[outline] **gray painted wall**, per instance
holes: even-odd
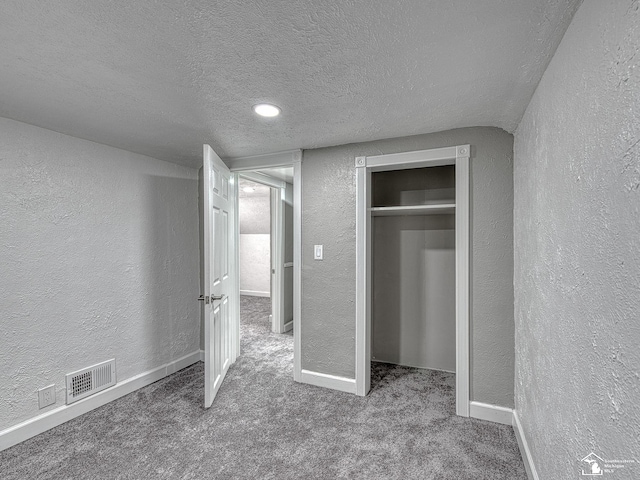
[[[640,28],[640,4],[636,1],[609,1],[585,0],[573,19],[526,112],[515,136],[515,275],[516,368],[515,387],[516,408],[541,479],[578,477],[579,460],[592,451],[605,459],[637,459],[640,448],[640,331],[638,319],[640,308]],[[615,473],[610,478],[640,479],[640,463]]]
[[[110,358],[116,357],[118,381],[122,381],[198,350],[199,344],[198,303],[198,240],[197,171],[110,147],[78,139],[0,117],[0,263],[2,270],[0,280],[0,430],[65,404],[64,374]],[[38,410],[37,389],[56,383],[57,404],[42,410]]]
[[[453,130],[438,133],[304,151],[302,167],[302,314],[301,325],[302,367],[312,371],[354,378],[355,368],[355,157],[442,147],[468,143],[472,145],[471,170],[472,219],[471,260],[472,282],[472,399],[508,407],[513,407],[513,375],[514,353],[513,318],[513,179],[512,174],[513,136],[498,128],[478,127]],[[313,261],[313,244],[324,244],[324,261]]]
[[[204,217],[204,190],[203,167],[198,168],[198,195],[199,243],[199,290],[200,294],[204,295],[204,224],[202,220]],[[204,350],[204,333],[205,329],[204,320],[204,302],[198,302],[200,305],[199,309],[200,319],[200,335],[199,346],[200,350]]]

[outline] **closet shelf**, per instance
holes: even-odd
[[[425,215],[448,214],[455,213],[455,202],[447,202],[445,203],[423,205],[394,206],[376,207],[372,207],[369,209],[373,217],[374,216],[388,216],[411,215]]]

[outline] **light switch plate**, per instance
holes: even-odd
[[[38,390],[38,396],[39,408],[41,409],[48,406],[56,403],[56,399],[55,384],[48,386]]]
[[[314,245],[314,260],[323,260],[323,245]]]

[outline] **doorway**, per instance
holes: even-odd
[[[356,158],[356,383],[356,394],[363,396],[370,390],[372,353],[376,350],[385,354],[398,356],[396,350],[384,351],[385,344],[372,346],[373,293],[374,272],[373,267],[373,240],[376,233],[380,236],[385,232],[374,230],[374,217],[401,216],[426,216],[437,215],[441,217],[438,221],[429,220],[429,228],[426,228],[426,221],[420,221],[420,230],[429,234],[421,234],[420,241],[436,242],[440,250],[447,251],[453,243],[455,247],[455,360],[456,415],[468,417],[470,408],[469,383],[469,199],[469,167],[470,145],[462,145],[436,149]],[[443,178],[454,177],[453,184],[439,185],[437,194],[430,198],[431,192],[426,192],[424,188],[417,192],[421,200],[416,202],[416,192],[407,192],[399,196],[392,192],[390,197],[398,197],[391,205],[377,199],[374,205],[374,173],[435,167],[449,166],[455,170],[444,174]],[[454,236],[443,232],[455,228]],[[437,261],[447,264],[446,255]],[[443,217],[453,213],[454,219]],[[449,195],[442,193],[453,193],[453,198]],[[414,338],[401,340],[409,342]],[[410,267],[415,270],[415,264]],[[439,282],[425,282],[435,284]]]
[[[300,333],[301,311],[301,278],[302,268],[301,236],[302,220],[301,213],[302,193],[301,168],[302,150],[292,150],[276,153],[244,157],[229,158],[227,162],[236,182],[241,174],[260,173],[264,170],[269,170],[272,175],[280,169],[293,168],[292,204],[293,242],[292,246],[293,256],[292,265],[285,267],[292,270],[293,295],[292,304],[293,315],[294,365],[293,373],[295,381],[301,381],[301,344]],[[239,266],[239,256],[236,252],[234,263]],[[236,244],[239,244],[239,230],[236,228]],[[276,264],[281,265],[284,270],[285,261]],[[281,283],[276,282],[274,289]],[[237,292],[239,293],[239,282],[238,280]]]
[[[271,187],[250,180],[241,176],[239,180],[239,229],[240,240],[239,244],[240,254],[240,295],[267,298],[271,299]]]
[[[269,310],[268,319],[272,333],[287,333],[293,329],[293,264],[293,167],[283,167],[240,172],[238,201],[239,221],[239,254],[240,294],[243,299],[242,304],[248,306],[253,303],[261,311]]]

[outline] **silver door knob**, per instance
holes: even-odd
[[[209,304],[209,297],[207,296],[201,295],[196,299],[199,301],[203,301],[206,303],[204,304]]]
[[[212,295],[211,296],[211,301],[213,302],[215,300],[222,300],[224,297],[224,295],[218,295],[220,296]]]

